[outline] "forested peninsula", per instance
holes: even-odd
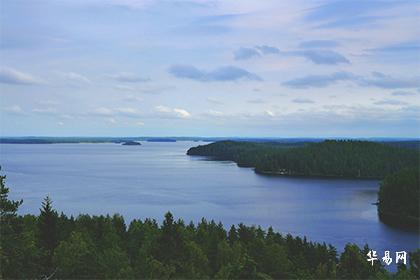
[[[420,156],[419,149],[411,143],[407,147],[406,143],[389,144],[365,141],[345,140],[341,141],[333,140],[327,140],[323,142],[299,144],[269,143],[238,142],[232,141],[222,141],[192,148],[188,150],[187,155],[194,155],[207,156],[217,160],[232,160],[242,167],[254,167],[257,173],[274,175],[307,176],[379,179],[384,179],[381,183],[378,198],[378,212],[380,220],[387,224],[404,229],[420,231],[420,184],[419,180],[420,166]]]
[[[378,198],[378,211],[380,220],[390,225],[420,231],[420,191],[419,168],[405,168],[393,174],[388,175],[381,183]]]
[[[232,160],[242,167],[254,167],[257,173],[277,175],[333,177],[381,179],[388,175],[407,167],[419,167],[420,154],[418,149],[413,149],[375,142],[354,140],[326,140],[319,143],[292,144],[243,142],[229,141],[222,141],[190,148],[186,154],[191,155],[207,156],[217,160]]]
[[[159,225],[154,219],[134,220],[127,226],[121,215],[103,216],[78,215],[77,219],[55,211],[48,196],[42,205],[39,215],[18,215],[17,211],[22,202],[8,199],[9,190],[5,185],[5,176],[0,176],[0,265],[1,279],[102,279],[106,278],[121,279],[300,279],[419,279],[420,250],[409,253],[407,265],[399,264],[397,272],[393,273],[388,272],[379,260],[372,265],[366,258],[370,249],[367,245],[362,249],[353,244],[348,244],[339,256],[335,248],[330,245],[310,242],[305,238],[295,237],[274,232],[272,228],[265,230],[259,227],[242,225],[232,226],[227,232],[221,223],[203,220],[197,224],[191,223],[185,224],[183,220],[175,220],[171,213],[166,214],[163,223]]]

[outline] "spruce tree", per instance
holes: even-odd
[[[3,227],[3,223],[7,222],[8,218],[16,216],[16,212],[17,212],[19,206],[22,204],[23,200],[17,201],[9,200],[8,198],[9,188],[6,187],[5,182],[6,176],[2,175],[0,175],[0,214],[1,224]]]
[[[6,176],[0,175],[0,279],[7,278],[16,275],[16,272],[20,270],[20,266],[19,249],[21,246],[21,239],[17,232],[20,225],[16,216],[17,208],[22,204],[22,200],[18,201],[9,200],[8,196],[9,192],[9,188],[6,187],[5,182]]]
[[[38,238],[40,247],[43,249],[44,260],[43,263],[43,267],[46,275],[48,275],[54,271],[54,269],[52,266],[52,258],[54,250],[57,246],[58,242],[58,229],[57,225],[58,219],[58,215],[56,211],[52,207],[52,201],[48,196],[43,200],[41,211],[38,222],[38,231],[39,235]]]

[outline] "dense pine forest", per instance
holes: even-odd
[[[0,176],[0,207],[1,213],[0,241],[1,278],[86,279],[111,278],[132,279],[136,278],[161,279],[177,278],[200,279],[289,279],[293,278],[306,279],[414,279],[419,278],[420,250],[409,254],[409,262],[407,266],[400,264],[396,273],[390,274],[378,260],[372,267],[366,256],[369,251],[367,244],[362,250],[353,244],[348,244],[339,257],[335,248],[329,245],[310,242],[304,238],[280,235],[270,228],[266,231],[258,227],[240,224],[226,231],[221,223],[203,220],[196,225],[192,223],[186,224],[181,220],[174,220],[172,213],[167,213],[161,226],[153,219],[132,220],[127,227],[121,215],[101,216],[81,215],[75,218],[60,214],[53,208],[51,199],[47,197],[43,203],[39,215],[18,215],[17,211],[22,202],[10,200],[8,196],[9,190],[5,185],[5,176]]]
[[[389,175],[382,181],[378,197],[378,211],[380,219],[384,222],[393,225],[406,228],[410,228],[420,230],[420,183],[419,176],[420,170],[417,168],[408,168]]]
[[[191,155],[209,156],[217,160],[231,160],[243,167],[254,167],[256,172],[261,173],[281,175],[338,177],[357,178],[383,178],[387,175],[406,167],[419,167],[420,154],[418,149],[413,149],[375,142],[351,140],[327,140],[319,143],[308,143],[303,146],[285,145],[281,143],[263,143],[222,141],[191,148],[186,154]]]

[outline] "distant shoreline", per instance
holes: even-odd
[[[301,174],[287,174],[279,172],[263,171],[259,171],[254,169],[255,173],[258,174],[266,176],[281,177],[302,178],[309,178],[330,179],[341,179],[362,180],[376,180],[378,181],[382,179],[379,177],[373,177],[369,176],[365,177],[358,177],[330,175],[314,174],[309,175]]]
[[[414,147],[420,148],[420,138],[387,138],[383,137],[373,138],[353,138],[349,137],[335,138],[318,138],[304,137],[300,138],[296,137],[287,138],[269,137],[254,138],[248,137],[201,137],[197,136],[185,137],[174,137],[170,136],[164,137],[144,136],[138,137],[56,137],[26,136],[24,137],[0,137],[0,144],[78,144],[91,143],[95,144],[106,143],[115,143],[119,144],[125,142],[132,141],[155,142],[177,142],[181,141],[204,142],[212,142],[228,140],[250,142],[263,142],[261,143],[269,142],[284,143],[321,142],[327,139],[358,139],[363,140],[368,139],[375,142],[390,142],[395,143],[402,142],[406,144],[410,143]]]

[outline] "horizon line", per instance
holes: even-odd
[[[69,136],[39,135],[26,135],[24,136],[0,136],[0,139],[13,138],[198,138],[202,139],[211,138],[228,138],[251,139],[339,139],[337,138],[344,139],[342,138],[349,139],[395,139],[416,140],[420,140],[420,136],[416,137],[410,136],[350,136],[176,136],[172,135],[162,136],[154,136],[152,135],[140,136],[87,136],[73,135]]]

